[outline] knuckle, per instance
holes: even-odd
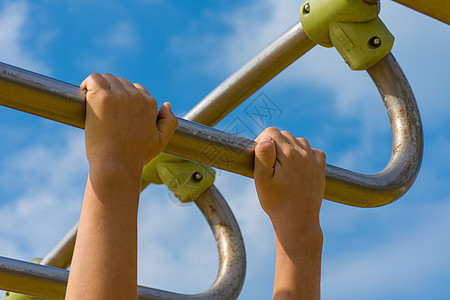
[[[279,129],[275,127],[269,127],[265,129],[264,132],[270,135],[278,133],[280,133]]]
[[[93,73],[89,75],[88,78],[88,79],[93,80],[95,80],[95,78],[102,77],[102,75],[98,73]]]
[[[284,152],[287,158],[290,159],[296,158],[298,155],[298,151],[293,148],[292,146],[288,145],[285,147],[284,148]]]
[[[115,91],[114,93],[117,97],[117,99],[122,99],[120,100],[127,99],[131,96],[128,91],[120,89],[120,90]]]
[[[312,150],[319,155],[323,160],[324,161],[326,161],[326,155],[323,151],[316,149]]]
[[[130,98],[131,97],[133,99],[142,99],[143,97],[142,93],[139,90],[135,89],[130,89],[126,91],[126,92]]]
[[[301,138],[297,138],[297,142],[298,140],[301,144],[302,145],[307,148],[310,148],[310,145],[308,141],[304,138],[300,137]]]
[[[147,96],[149,97],[145,97],[147,98],[147,102],[149,103],[150,107],[154,109],[158,109],[158,104],[156,100],[151,96]]]

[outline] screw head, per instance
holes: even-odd
[[[381,39],[377,36],[375,36],[371,38],[370,41],[369,41],[372,46],[376,48],[380,47],[382,43]]]
[[[303,6],[303,12],[304,14],[308,14],[310,11],[310,5],[311,4],[307,3]]]
[[[193,175],[193,179],[197,181],[201,181],[203,179],[203,175],[199,172],[195,172]]]

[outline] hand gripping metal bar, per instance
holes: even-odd
[[[391,158],[388,165],[381,173],[374,175],[363,175],[329,165],[326,170],[327,181],[324,198],[337,202],[358,207],[374,207],[384,205],[394,201],[403,195],[410,187],[414,181],[420,168],[423,150],[423,139],[420,115],[412,92],[408,83],[394,57],[390,54],[368,70],[379,90],[385,104],[391,124],[393,143]],[[4,64],[0,64],[0,104],[77,127],[83,128],[85,116],[85,94],[76,86]],[[164,152],[249,177],[253,177],[254,142],[231,134],[179,118],[179,126]]]
[[[173,300],[190,299],[236,299],[240,293],[244,280],[246,269],[246,261],[244,245],[238,225],[228,205],[216,188],[213,186],[195,202],[206,218],[213,232],[219,253],[219,268],[217,278],[211,287],[205,292],[194,295],[185,295],[139,286],[138,291],[139,299],[152,300],[175,299]],[[51,299],[64,299],[65,291],[69,272],[66,270],[0,257],[0,289],[23,293]]]

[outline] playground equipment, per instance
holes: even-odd
[[[360,174],[327,164],[325,199],[348,205],[362,207],[374,207],[388,204],[400,198],[412,185],[419,171],[422,159],[423,147],[422,127],[419,112],[411,89],[400,67],[391,53],[393,37],[378,17],[380,3],[376,0],[309,0],[300,7],[301,23],[296,24],[216,88],[191,110],[183,119],[179,118],[179,127],[162,155],[145,167],[143,175],[143,189],[150,184],[166,184],[181,201],[194,201],[206,218],[216,239],[220,260],[218,275],[214,284],[206,292],[196,295],[184,295],[139,286],[139,299],[236,299],[240,293],[245,275],[246,262],[244,246],[237,222],[222,196],[213,184],[215,171],[210,166],[252,178],[255,142],[209,127],[213,126],[251,95],[288,66],[318,44],[328,47],[334,46],[353,70],[366,70],[379,90],[390,120],[393,141],[391,157],[383,172],[373,175]],[[85,108],[85,96],[79,87],[11,66],[0,63],[0,104],[19,110],[80,128],[84,128]],[[66,268],[70,265],[77,229],[76,224],[63,239],[39,264],[31,263],[0,257],[0,289],[53,299],[63,299],[68,276]],[[450,4],[444,1],[397,1],[445,22],[450,24]],[[18,294],[6,294],[6,299],[17,299]]]

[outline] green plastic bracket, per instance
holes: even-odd
[[[7,300],[41,300],[46,298],[37,297],[11,292],[5,292],[4,295],[4,299]],[[32,259],[30,262],[38,264],[42,261],[42,258],[34,258],[36,259]]]
[[[302,5],[300,12],[300,17],[302,25],[307,35],[316,43],[325,47],[332,47],[334,46],[352,70],[366,70],[375,64],[387,55],[391,51],[394,42],[394,38],[378,16],[380,9],[379,1],[357,0],[309,0]]]
[[[204,192],[213,185],[215,178],[215,171],[211,167],[165,154],[161,154],[144,167],[142,178],[141,190],[151,183],[156,184],[165,184],[181,202],[185,203],[194,201]]]

